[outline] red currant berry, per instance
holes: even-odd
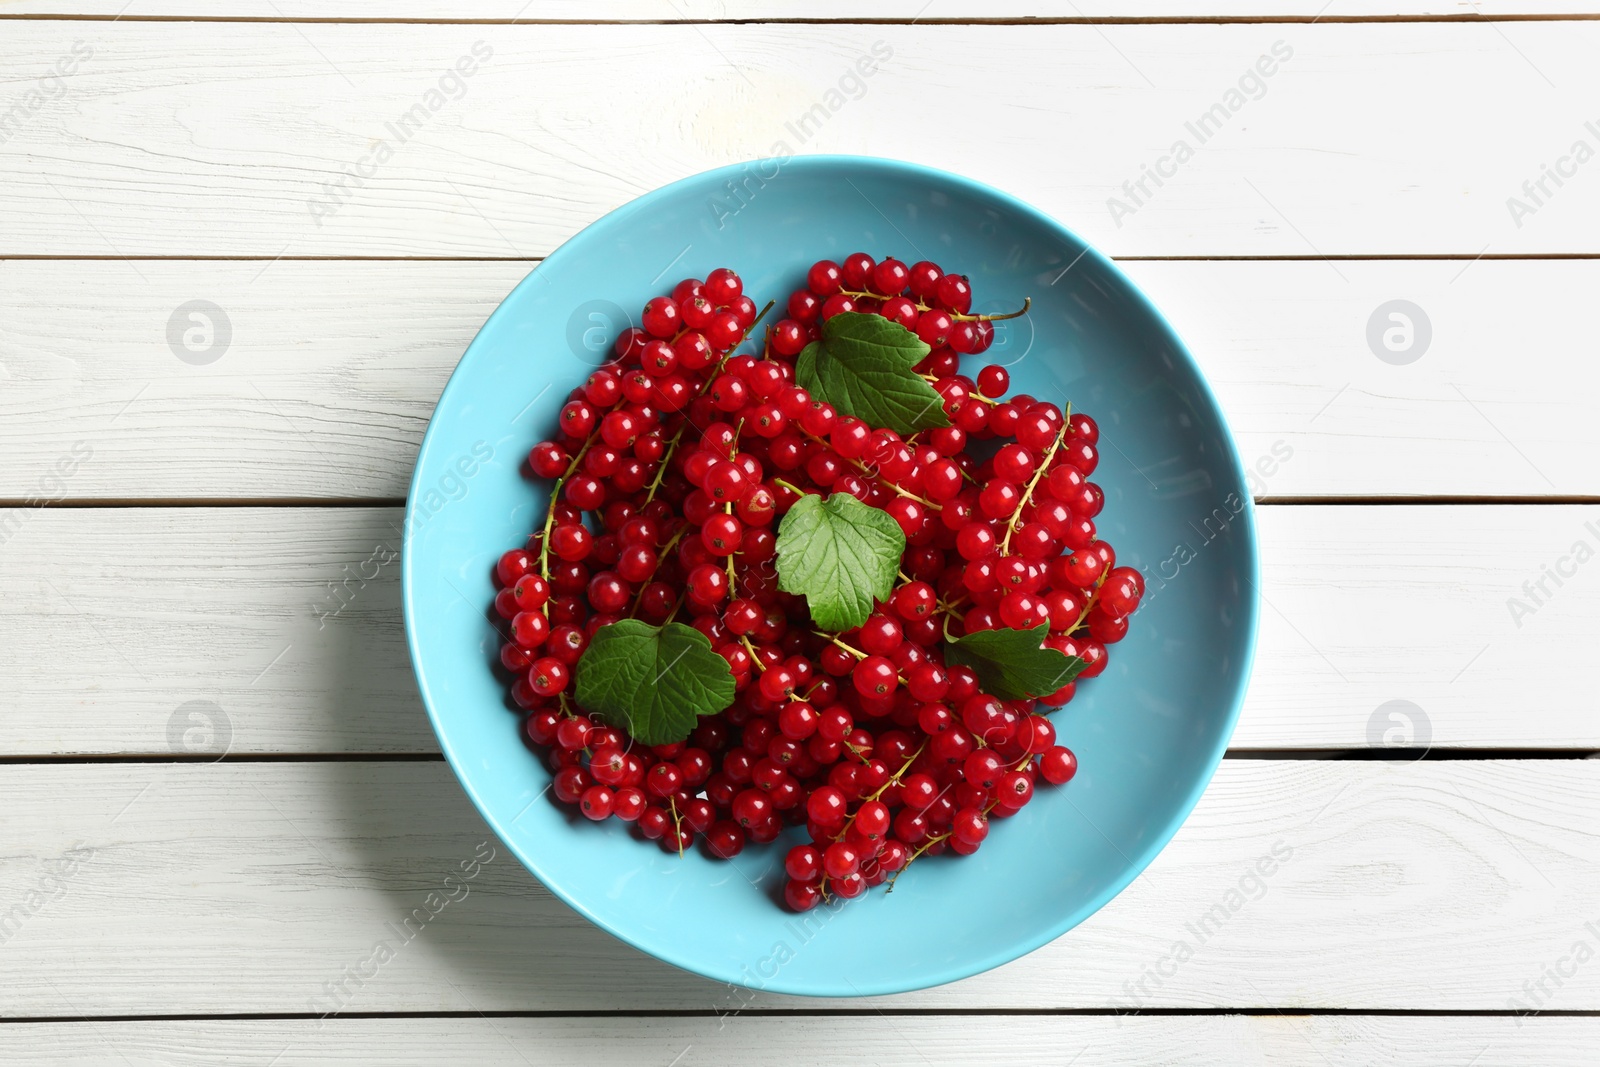
[[[642,313],[641,322],[644,328],[651,336],[664,339],[672,337],[682,325],[682,315],[677,303],[669,297],[656,297],[647,302]]]
[[[857,692],[865,696],[880,696],[892,692],[896,684],[898,672],[893,662],[881,655],[869,655],[859,661],[852,671],[852,682]]]
[[[1046,750],[1040,757],[1040,772],[1047,782],[1057,785],[1065,784],[1075,776],[1078,764],[1072,750],[1062,746],[1055,746]]]
[[[529,668],[527,679],[529,687],[538,695],[544,697],[553,696],[566,688],[569,678],[568,666],[560,660],[548,655],[535,661]]]
[[[716,858],[730,860],[742,852],[747,838],[744,829],[730,820],[721,820],[713,824],[706,833],[705,839],[707,850]]]
[[[742,282],[738,275],[730,269],[718,268],[708,274],[703,285],[703,290],[709,299],[719,307],[730,305],[742,295]]]
[[[600,821],[610,816],[613,811],[614,796],[611,790],[602,785],[595,785],[583,790],[578,803],[582,814],[591,820]]]
[[[956,275],[945,275],[935,285],[935,299],[938,304],[949,311],[959,314],[965,314],[970,310],[972,296],[970,284],[964,276]]]
[[[892,296],[900,294],[905,290],[910,278],[910,272],[904,263],[891,257],[883,260],[874,267],[870,284],[872,291],[885,296]]]
[[[827,297],[837,292],[841,288],[842,274],[839,265],[831,260],[820,260],[810,267],[807,274],[807,285],[809,292],[819,297]]]
[[[846,257],[841,267],[841,275],[844,287],[853,290],[860,291],[867,288],[876,265],[872,257],[863,252],[856,252]]]
[[[925,302],[935,295],[937,284],[943,273],[938,265],[929,261],[919,261],[911,266],[908,271],[908,283],[911,293]]]
[[[816,884],[788,881],[784,887],[784,899],[788,907],[797,912],[804,912],[817,906],[822,900],[822,889]]]
[[[831,880],[842,880],[858,872],[862,858],[860,852],[848,842],[836,842],[827,846],[822,855],[822,866],[824,874]]]

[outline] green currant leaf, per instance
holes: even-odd
[[[670,622],[659,628],[633,618],[599,627],[577,664],[575,680],[577,704],[607,724],[626,730],[635,740],[650,746],[686,740],[695,727],[699,716],[715,714],[732,705],[736,687],[730,668],[701,632],[683,623]]]
[[[929,346],[906,328],[877,314],[844,312],[822,323],[822,338],[805,347],[795,362],[796,382],[815,399],[829,403],[838,413],[855,416],[875,428],[889,428],[905,436],[923,429],[949,426],[940,395],[912,368],[930,353]]]
[[[1085,661],[1042,646],[1042,642],[1048,633],[1048,626],[1042,625],[1030,630],[998,629],[980,631],[946,642],[946,660],[949,665],[967,665],[977,673],[982,690],[1007,700],[1045,697],[1072,681],[1086,665]]]
[[[875,600],[885,600],[891,593],[906,544],[904,533],[895,519],[883,510],[866,505],[848,493],[838,492],[825,499],[815,494],[806,494],[787,512],[780,524],[776,544],[779,587],[783,592],[805,595],[812,618],[820,629],[837,632],[860,626],[871,614]]]

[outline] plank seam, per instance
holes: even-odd
[[[1395,747],[1369,748],[1311,748],[1277,749],[1229,748],[1224,755],[1225,760],[1288,762],[1383,762],[1399,764],[1415,762],[1552,761],[1578,761],[1600,758],[1600,751],[1589,747],[1567,748],[1528,748],[1442,747],[1423,749]],[[325,753],[309,752],[269,752],[179,755],[150,752],[0,754],[0,766],[139,765],[197,764],[324,763],[445,763],[442,752],[370,752],[353,751]]]
[[[609,19],[310,17],[194,15],[132,15],[33,13],[0,14],[0,21],[282,24],[291,25],[544,26],[762,26],[769,25],[868,26],[1125,26],[1349,24],[1409,24],[1530,22],[1584,22],[1600,20],[1600,13],[1459,13],[1372,15],[1117,16],[1060,16],[870,18],[666,19]]]
[[[1537,1017],[1600,1018],[1600,1010],[1552,1010],[1524,1012],[1510,1009],[1413,1009],[1237,1006],[1206,1008],[1152,1008],[1121,1010],[1098,1008],[1017,1009],[997,1008],[752,1008],[724,1011],[715,1009],[659,1010],[647,1009],[537,1010],[342,1012],[329,1016],[316,1013],[239,1013],[53,1016],[14,1016],[0,1019],[0,1026],[72,1023],[200,1022],[233,1021],[317,1021],[418,1019],[593,1019],[634,1018],[647,1019],[748,1017],[765,1018],[993,1017],[1178,1017],[1238,1016],[1287,1017],[1508,1018]]]
[[[408,503],[405,497],[347,497],[339,498],[289,497],[235,498],[105,498],[87,497],[48,501],[15,497],[0,499],[0,509],[23,508],[43,510],[235,508],[313,509],[402,508]],[[1551,495],[1545,496],[1505,495],[1373,496],[1268,496],[1251,498],[1256,506],[1269,508],[1317,506],[1352,507],[1387,506],[1507,506],[1530,507],[1600,504],[1600,495]]]
[[[0,261],[74,263],[81,262],[254,262],[501,263],[542,263],[544,256],[464,256],[300,255],[222,255],[218,254],[142,255],[8,253],[0,252]],[[1252,255],[1115,255],[1108,257],[1115,262],[1251,262],[1270,263],[1293,262],[1376,262],[1583,261],[1600,259],[1600,252],[1526,253],[1372,253]]]

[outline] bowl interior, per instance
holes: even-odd
[[[1219,409],[1191,359],[1158,313],[1112,264],[1046,216],[998,192],[944,173],[887,161],[846,157],[806,157],[713,170],[656,191],[599,220],[561,248],[517,287],[479,333],[444,391],[424,440],[409,498],[403,564],[407,635],[423,697],[446,754],[482,814],[507,845],[553,891],[609,932],[662,959],[719,980],[781,992],[836,996],[894,993],[955,980],[1018,957],[1072,928],[1127,884],[1167,841],[1197,800],[1227,743],[1247,679],[1256,623],[1256,550],[1244,477]],[[502,680],[490,671],[501,639],[489,618],[494,560],[542,521],[545,495],[523,472],[527,449],[548,434],[569,390],[606,356],[611,341],[648,297],[720,265],[737,269],[757,302],[786,299],[813,260],[857,251],[929,260],[970,275],[980,310],[1008,310],[1031,296],[1030,315],[1003,325],[986,361],[1008,364],[1015,390],[1072,403],[1101,424],[1102,535],[1147,578],[1148,592],[1127,640],[1113,647],[1109,668],[1054,717],[1061,740],[1077,752],[1081,771],[1065,789],[1044,788],[1019,816],[998,823],[977,855],[917,862],[889,896],[881,892],[798,919],[776,903],[784,844],[748,849],[732,863],[666,855],[616,823],[587,824],[542,795],[551,775],[521,740]],[[958,900],[1003,889],[1007,906],[965,910],[958,938],[925,937],[930,920]]]

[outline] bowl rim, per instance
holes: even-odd
[[[798,987],[785,984],[782,971],[759,991],[811,997],[850,998],[906,993],[959,981],[1014,961],[1059,938],[1105,906],[1143,873],[1186,821],[1214,777],[1235,730],[1253,670],[1260,620],[1260,553],[1248,476],[1226,415],[1203,371],[1165,315],[1112,259],[1040,208],[982,182],[933,167],[882,157],[847,154],[820,154],[799,156],[759,157],[688,175],[634,198],[593,220],[551,252],[504,297],[460,356],[433,409],[443,408],[464,379],[461,371],[475,345],[507,311],[515,293],[534,282],[534,273],[573,255],[573,244],[600,222],[623,220],[688,187],[746,173],[751,166],[823,171],[841,167],[954,186],[968,194],[989,198],[1041,228],[1084,250],[1079,254],[1116,278],[1165,332],[1217,417],[1229,468],[1244,491],[1241,529],[1249,590],[1242,600],[1246,644],[1225,718],[1226,727],[1205,757],[1205,770],[1156,834],[1149,836],[1121,873],[1095,896],[1029,936],[938,970],[859,986],[845,978],[843,987]],[[545,871],[541,864],[508,837],[467,776],[453,747],[431,693],[414,624],[412,520],[434,431],[431,412],[408,487],[401,558],[402,603],[407,649],[423,705],[451,770],[480,815],[500,840],[547,890],[603,931],[642,952],[688,972],[741,988],[739,973],[703,963],[667,946],[647,947],[599,916]]]

